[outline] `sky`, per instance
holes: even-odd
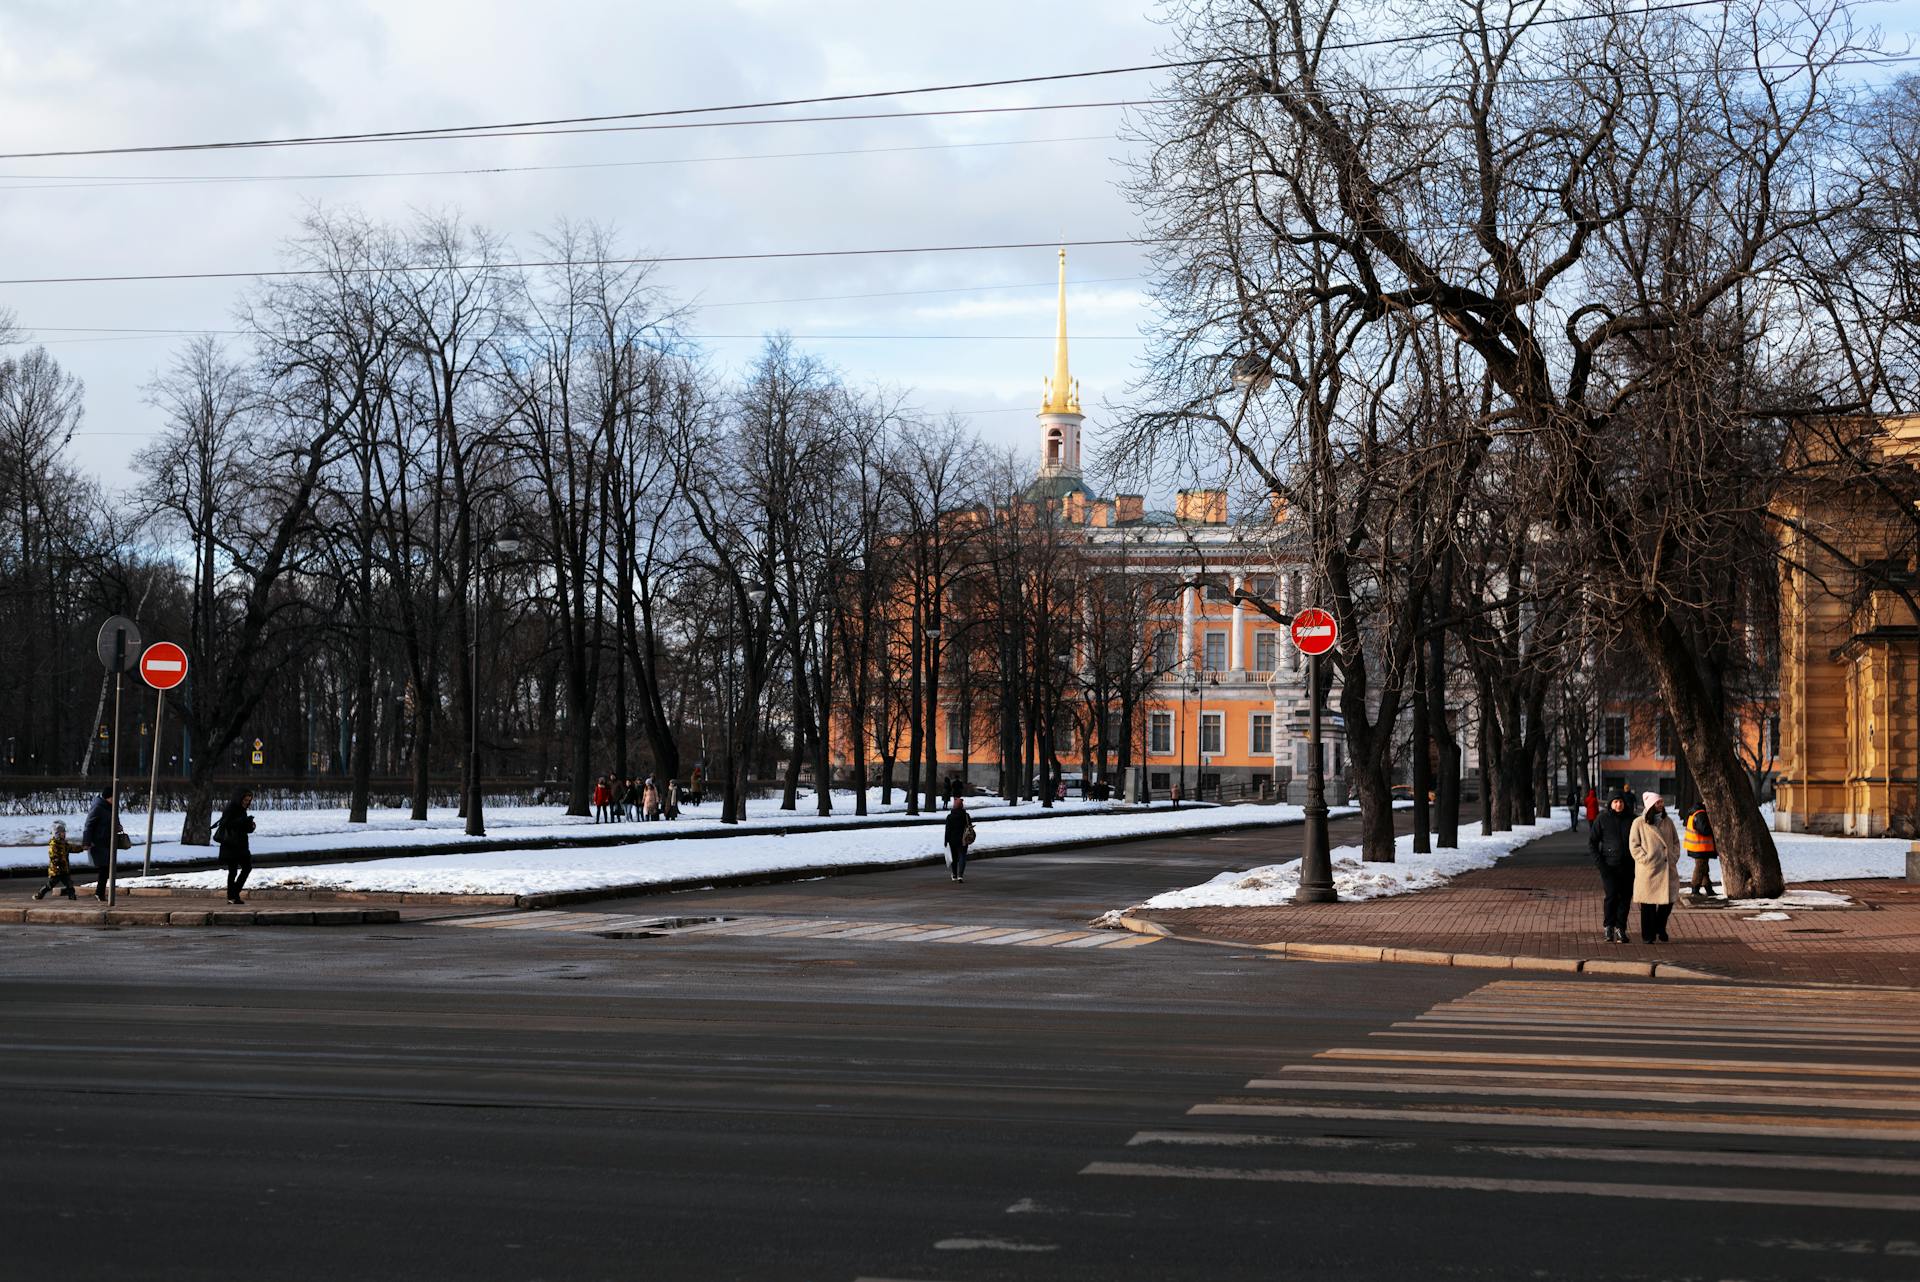
[[[1056,241],[1127,239],[1141,227],[1120,189],[1134,145],[1124,141],[1125,108],[1104,106],[1019,113],[788,123],[789,116],[1101,102],[1153,96],[1155,77],[1135,74],[1042,85],[735,114],[742,126],[227,152],[0,161],[0,278],[273,268],[302,214],[316,201],[402,222],[416,211],[457,210],[527,254],[561,218],[605,224],[634,255],[727,254],[1008,242],[1043,246],[1015,251],[661,265],[654,280],[694,308],[686,325],[716,366],[737,371],[780,329],[857,385],[904,390],[928,414],[962,413],[988,443],[1037,451],[1041,381],[1051,370]],[[900,4],[897,0],[708,0],[700,5],[564,0],[538,6],[493,0],[330,0],[322,5],[262,0],[7,0],[0,8],[0,152],[460,125],[703,106],[1088,70],[1161,61],[1170,43],[1150,0],[977,0],[961,5]],[[74,456],[112,488],[130,483],[130,456],[161,424],[141,393],[183,338],[103,330],[231,329],[244,281],[0,286],[0,305],[87,384],[87,411]],[[1070,250],[1070,323],[1092,450],[1135,375],[1148,315],[1139,249],[1123,245]],[[1891,47],[1913,48],[1920,0],[1862,4]]]
[[[442,126],[700,106],[1031,75],[1156,61],[1168,33],[1132,4],[978,2],[960,6],[723,0],[692,6],[571,0],[538,7],[479,0],[300,4],[10,0],[0,10],[0,151],[113,146]],[[314,201],[403,222],[416,210],[456,209],[526,252],[561,218],[607,224],[633,253],[670,255],[1128,238],[1139,224],[1122,194],[1121,107],[1035,112],[189,154],[0,161],[0,277],[268,269]],[[1046,247],[1018,251],[660,266],[654,280],[696,308],[686,324],[718,367],[738,369],[779,329],[857,384],[903,389],[928,413],[962,412],[989,443],[1035,449],[1042,378],[1051,372],[1056,254]],[[184,339],[92,329],[231,329],[244,281],[187,281],[0,287],[0,307],[87,384],[87,414],[73,456],[111,487],[130,483],[129,457],[161,424],[141,391]],[[1125,393],[1145,316],[1139,250],[1118,246],[1068,251],[1074,370],[1090,413]],[[748,119],[1115,100],[1148,95],[1151,76],[1131,75],[1049,85],[737,114]],[[417,171],[535,166],[598,166],[458,175]],[[167,181],[206,175],[274,180],[212,183]]]

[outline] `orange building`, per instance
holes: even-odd
[[[1187,797],[1268,793],[1307,769],[1305,663],[1281,625],[1245,599],[1250,594],[1287,616],[1303,605],[1304,560],[1289,536],[1282,510],[1270,509],[1256,522],[1231,523],[1224,489],[1181,490],[1172,512],[1150,510],[1143,494],[1096,495],[1086,484],[1082,467],[1082,414],[1078,385],[1069,372],[1064,254],[1061,250],[1056,345],[1040,411],[1040,467],[1024,497],[1053,510],[1087,555],[1118,573],[1150,577],[1156,597],[1139,643],[1153,676],[1136,729],[1132,778],[1101,781],[1128,795],[1165,797],[1178,784]],[[934,738],[940,773],[992,788],[1000,778],[995,726],[949,702]],[[1088,765],[1088,747],[1073,730],[1061,730],[1055,748],[1073,787]],[[1322,754],[1331,777],[1345,766],[1338,716],[1324,717]],[[985,759],[973,748],[987,744]]]

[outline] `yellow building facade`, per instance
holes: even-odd
[[[1867,836],[1916,833],[1916,751],[1920,749],[1920,632],[1906,603],[1889,582],[1913,583],[1916,516],[1887,492],[1859,482],[1836,462],[1833,428],[1798,435],[1786,463],[1794,479],[1774,505],[1782,531],[1780,727],[1774,827],[1780,830]],[[1920,418],[1875,425],[1870,447],[1874,461],[1894,471],[1920,457]]]

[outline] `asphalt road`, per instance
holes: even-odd
[[[1440,968],[1295,964],[1224,946],[1056,942],[1099,910],[1285,852],[1289,834],[1177,840],[975,863],[963,887],[928,869],[584,906],[567,923],[659,912],[758,930],[621,939],[543,924],[219,931],[16,928],[0,934],[0,1278],[912,1279],[1195,1278],[1920,1278],[1920,1025],[1902,997],[1502,977]],[[853,923],[779,934],[779,921]]]

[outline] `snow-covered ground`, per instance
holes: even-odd
[[[369,891],[393,893],[532,894],[649,886],[728,877],[851,865],[902,866],[940,854],[940,833],[930,828],[882,827],[785,836],[747,831],[726,840],[665,840],[610,847],[401,857],[342,864],[255,869],[251,887]],[[974,854],[1019,847],[1047,846],[1152,833],[1189,833],[1249,824],[1298,822],[1303,811],[1296,805],[1156,809],[1104,815],[1091,806],[1053,818],[1015,823],[979,824]],[[126,886],[159,885],[213,889],[224,885],[220,871],[162,875],[123,882]],[[1330,813],[1351,813],[1342,806]]]
[[[1398,838],[1393,864],[1363,864],[1358,847],[1340,847],[1332,852],[1335,888],[1342,900],[1368,899],[1435,888],[1462,872],[1487,867],[1535,838],[1566,830],[1567,809],[1556,808],[1551,818],[1540,824],[1486,837],[1463,829],[1459,849],[1414,855],[1411,834]],[[1861,878],[1904,877],[1908,840],[1903,838],[1854,838],[1774,833],[1785,879],[1789,884]],[[1224,872],[1202,885],[1165,892],[1139,906],[1151,909],[1272,906],[1290,903],[1299,883],[1299,860],[1238,872]],[[1816,890],[1790,889],[1782,898],[1735,901],[1734,907],[1758,911],[1842,907],[1852,903],[1846,895]],[[1683,857],[1682,876],[1687,876],[1692,864]]]
[[[679,821],[649,823],[632,820],[616,825],[595,825],[590,818],[564,815],[557,807],[487,806],[488,838],[469,838],[463,833],[464,821],[452,809],[437,809],[427,821],[413,821],[402,808],[371,809],[366,825],[347,824],[345,808],[256,811],[251,848],[256,857],[286,854],[366,852],[370,857],[421,845],[482,844],[496,837],[555,839],[629,831],[650,837],[680,829],[719,829],[720,802],[709,799],[697,807],[683,806]],[[891,804],[881,806],[878,789],[871,789],[867,817],[855,816],[851,791],[835,791],[832,816],[818,816],[812,792],[801,792],[798,811],[780,811],[777,796],[748,802],[748,821],[735,829],[746,833],[757,826],[790,828],[821,824],[897,822],[906,812],[902,793],[896,788]],[[71,839],[78,841],[85,815],[81,813],[69,816],[0,816],[0,870],[40,868],[53,821],[64,818]],[[155,816],[153,863],[160,865],[211,858],[212,847],[180,845],[181,812],[161,812]],[[1010,806],[998,797],[968,798],[968,808],[1007,817],[1044,812],[1038,801]],[[133,849],[122,854],[122,865],[145,858],[145,813],[122,816],[122,825],[134,841]],[[1056,813],[1083,815],[1112,811],[1116,803],[1071,800],[1055,804]]]
[[[1412,833],[1397,838],[1394,863],[1364,863],[1358,846],[1341,846],[1331,852],[1334,888],[1343,901],[1355,901],[1439,887],[1461,872],[1492,866],[1500,858],[1536,838],[1566,829],[1566,811],[1563,807],[1541,823],[1487,836],[1462,828],[1459,848],[1414,854]],[[1138,907],[1153,909],[1177,909],[1207,907],[1264,907],[1290,903],[1301,881],[1299,859],[1239,872],[1224,872],[1202,885],[1157,894]]]

